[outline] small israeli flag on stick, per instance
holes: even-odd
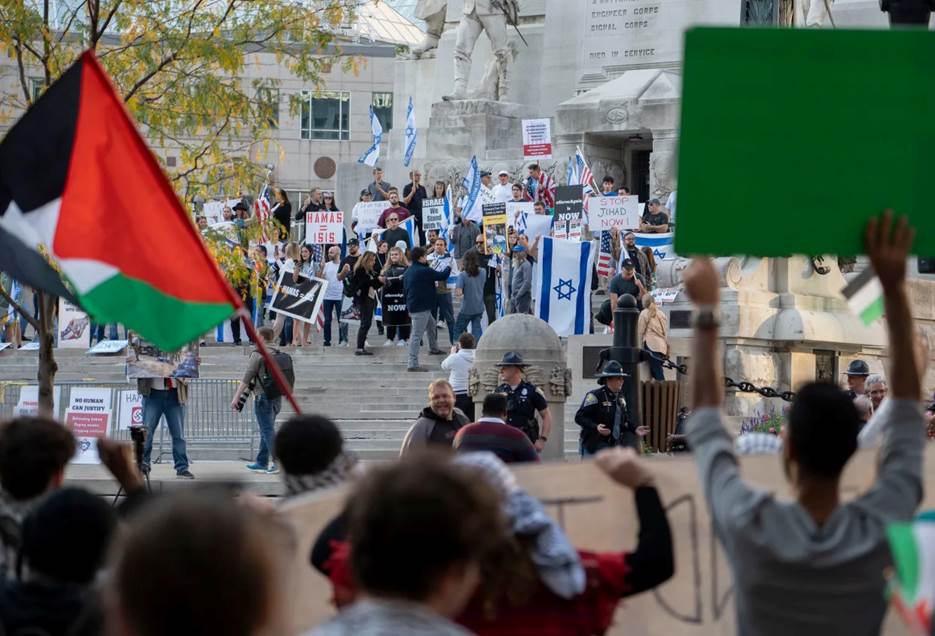
[[[358,163],[365,164],[374,167],[379,159],[380,153],[380,146],[382,139],[383,130],[378,118],[377,118],[372,106],[369,111],[373,137],[373,145],[358,158]]]
[[[417,136],[417,132],[415,122],[414,110],[412,97],[410,96],[407,111],[407,116],[405,134],[405,149],[404,164],[407,168],[410,165],[416,144]]]

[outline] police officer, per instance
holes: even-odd
[[[848,395],[853,399],[866,393],[865,385],[867,378],[870,374],[869,366],[864,360],[856,359],[849,363],[846,373],[848,389],[847,390]]]
[[[639,438],[645,436],[650,430],[645,426],[634,426],[632,415],[622,392],[624,380],[629,375],[624,373],[619,362],[612,360],[607,362],[597,380],[600,387],[587,393],[575,417],[576,423],[581,427],[580,440],[580,452],[582,456],[592,455],[605,448],[610,448],[617,445],[639,449]]]
[[[500,368],[501,384],[496,388],[496,392],[506,394],[508,402],[508,412],[507,423],[523,431],[529,438],[538,452],[542,452],[552,428],[552,416],[544,393],[534,385],[523,379],[523,373],[526,366],[520,354],[513,352],[507,352],[496,366]],[[542,422],[541,432],[536,417],[536,411],[540,414]]]

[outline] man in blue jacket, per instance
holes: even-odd
[[[437,272],[428,266],[425,248],[418,246],[411,250],[412,265],[406,270],[403,278],[407,308],[411,318],[412,326],[409,344],[408,372],[425,372],[429,370],[420,366],[418,357],[423,334],[428,329],[429,353],[433,355],[442,355],[442,351],[437,348],[436,322],[431,313],[436,303],[436,281],[446,281],[450,273],[450,266]]]

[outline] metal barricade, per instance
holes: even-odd
[[[232,379],[193,379],[188,382],[188,397],[185,407],[184,434],[189,452],[210,459],[230,459],[245,458],[253,454],[258,442],[258,432],[249,402],[241,412],[233,411],[229,405],[240,381]],[[64,422],[66,410],[71,401],[72,390],[78,388],[109,388],[111,417],[109,436],[121,440],[129,440],[128,423],[143,425],[141,406],[132,398],[136,393],[136,382],[70,382],[56,382],[57,397],[55,408],[56,419]],[[17,408],[23,389],[34,392],[37,384],[23,381],[0,381],[0,422],[18,415]],[[171,440],[163,417],[153,442],[152,462],[159,462],[162,455],[171,455]]]

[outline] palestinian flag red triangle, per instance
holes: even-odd
[[[62,290],[51,289],[50,276],[35,264],[37,245],[46,244],[75,291],[80,305],[99,323],[119,322],[164,349],[171,350],[193,340],[230,316],[241,304],[210,256],[152,153],[139,134],[104,70],[91,52],[85,52],[12,128],[0,147],[0,267],[26,283],[62,295]],[[21,262],[18,274],[9,264]]]

